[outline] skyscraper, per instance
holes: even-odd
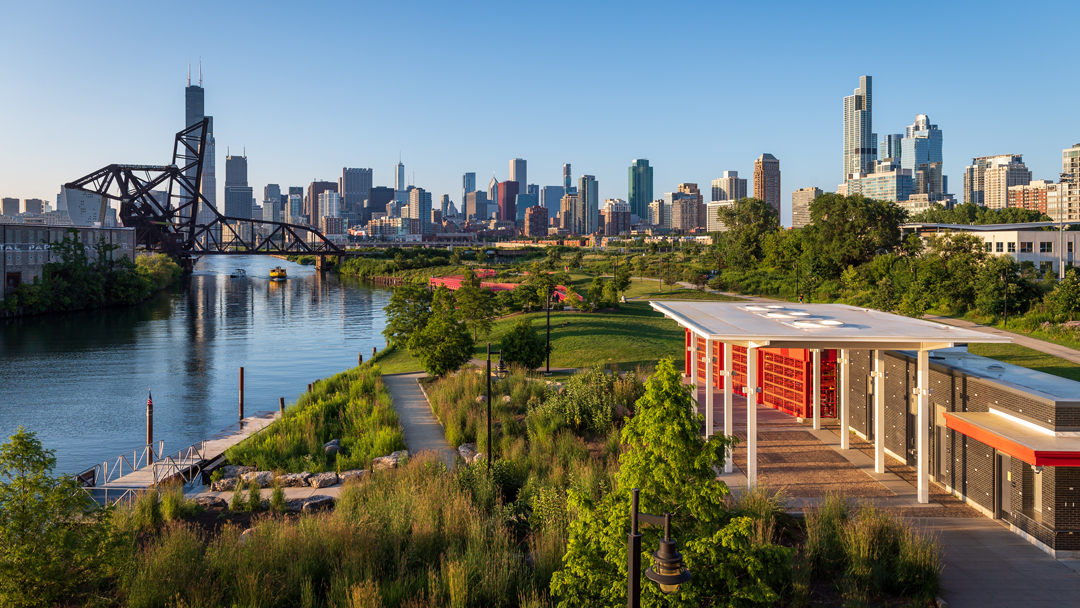
[[[593,175],[583,175],[579,178],[578,187],[578,197],[580,209],[582,226],[582,234],[592,234],[597,232],[599,228],[599,220],[600,202],[598,191],[598,183]]]
[[[463,174],[463,190],[461,200],[464,207],[465,202],[469,193],[476,191],[476,176],[475,172],[467,172]]]
[[[394,168],[394,183],[395,195],[394,200],[398,202],[400,205],[408,203],[408,193],[405,176],[405,168],[402,162],[399,161]]]
[[[225,215],[229,217],[251,219],[253,208],[253,190],[248,185],[248,165],[246,156],[237,156],[227,155],[226,160],[225,205]]]
[[[319,207],[323,218],[338,218],[342,217],[342,204],[343,200],[339,193],[333,190],[325,190],[318,195]]]
[[[564,183],[563,185],[564,191],[568,191],[572,188],[571,165],[568,163],[563,164],[563,177]]]
[[[498,220],[516,222],[517,217],[515,201],[518,193],[518,183],[509,180],[497,183]]]
[[[707,223],[706,212],[702,195],[696,183],[683,183],[678,185],[677,192],[689,195],[690,207],[688,212],[690,217],[687,229],[690,230],[701,227],[705,227]]]
[[[903,134],[886,134],[881,138],[879,159],[884,160],[890,158],[900,163],[902,154],[901,142],[903,138]]]
[[[282,221],[281,217],[283,208],[280,187],[278,184],[268,184],[264,187],[263,206],[263,219],[273,221]]]
[[[816,187],[802,188],[792,193],[792,228],[800,228],[810,224],[810,205],[814,199],[822,195],[822,189]]]
[[[185,89],[185,128],[189,127],[209,117],[206,137],[206,150],[204,154],[200,192],[209,204],[216,208],[216,159],[213,123],[214,118],[205,116],[205,99],[202,84],[201,62],[200,60],[198,85],[194,87],[191,83],[190,64],[188,70],[187,85]],[[195,172],[193,168],[187,172],[187,177],[195,179]],[[202,221],[207,221],[209,217],[203,216]],[[183,201],[188,198],[181,195]]]
[[[488,191],[487,193],[489,202],[494,203],[498,201],[498,185],[499,183],[494,174],[488,186]]]
[[[513,181],[518,183],[518,189],[519,193],[527,193],[527,165],[526,160],[518,158],[510,160],[509,167],[509,181]]]
[[[1061,179],[1063,186],[1059,214],[1047,213],[1054,219],[1062,218],[1068,220],[1078,219],[1080,215],[1080,144],[1074,144],[1073,147],[1062,150],[1062,172]]]
[[[419,224],[419,234],[432,234],[432,228],[431,222],[432,212],[432,194],[421,188],[413,188],[409,193],[408,216],[410,220],[416,220]]]
[[[446,218],[449,214],[451,203],[450,198],[448,194],[442,194],[440,201],[440,207],[441,217]]]
[[[738,177],[738,171],[723,171],[723,177],[712,180],[712,195],[711,199],[713,202],[724,201],[736,201],[747,197],[747,180]]]
[[[983,205],[998,209],[1007,206],[1007,188],[1012,186],[1030,183],[1031,173],[1023,163],[1022,155],[1009,154],[973,158],[972,165],[965,167],[963,200],[978,205]],[[988,192],[988,177],[993,173],[993,195]],[[993,203],[989,202],[992,197]]]
[[[560,229],[567,230],[571,235],[581,234],[581,227],[582,221],[578,195],[575,193],[566,193],[562,198],[560,204],[559,225]]]
[[[360,212],[365,200],[369,197],[372,184],[373,173],[371,168],[352,168],[342,167],[342,175],[338,181],[338,191],[342,199],[343,212],[352,213]]]
[[[552,218],[556,217],[559,212],[561,205],[561,198],[565,193],[565,189],[561,186],[546,186],[540,190],[540,204],[548,210],[548,217]]]
[[[940,200],[944,198],[946,181],[942,170],[943,156],[942,150],[943,135],[936,125],[930,124],[927,115],[919,114],[914,123],[906,128],[906,136],[901,142],[901,167],[912,172],[915,183],[915,194],[927,194],[930,201]]]
[[[308,188],[304,203],[304,214],[308,216],[310,226],[318,227],[322,225],[321,219],[326,214],[320,207],[320,195],[327,190],[337,191],[337,183],[328,181],[312,181]]]
[[[781,208],[780,194],[781,190],[781,176],[779,160],[767,153],[761,156],[755,161],[754,172],[754,197],[764,201],[773,207],[779,220]]]
[[[19,214],[20,201],[16,198],[3,198],[0,202],[0,215],[13,217]]]
[[[843,144],[844,180],[850,175],[873,172],[873,164],[877,154],[877,137],[872,131],[872,77],[863,75],[860,79],[860,86],[855,90],[853,95],[844,98],[843,109],[844,135]]]
[[[488,201],[486,192],[475,190],[466,195],[464,204],[465,212],[465,216],[467,220],[478,220],[483,221],[491,218],[488,210]]]
[[[628,201],[632,214],[642,220],[648,217],[648,206],[652,202],[653,192],[653,170],[647,159],[634,159],[631,164],[628,171]]]

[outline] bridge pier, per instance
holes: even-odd
[[[182,274],[185,276],[193,274],[194,267],[195,263],[195,259],[189,256],[184,256],[186,257],[181,257],[177,260],[182,270]]]

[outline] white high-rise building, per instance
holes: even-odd
[[[721,178],[712,180],[712,201],[735,201],[747,197],[747,180],[738,177],[738,171],[724,171]]]
[[[873,173],[873,164],[877,156],[877,136],[873,133],[872,116],[872,76],[861,76],[860,85],[852,95],[844,98],[843,109],[843,161],[844,165],[843,174],[846,181],[850,175],[866,174]]]
[[[815,187],[802,188],[792,193],[792,228],[801,228],[811,223],[810,206],[814,199],[822,195],[822,189]]]
[[[509,161],[509,181],[517,182],[519,186],[518,191],[521,194],[527,194],[527,164],[525,159],[516,158]]]
[[[325,190],[318,195],[319,208],[321,217],[333,217],[335,218],[342,217],[341,197],[338,192],[331,190]]]

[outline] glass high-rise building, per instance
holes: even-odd
[[[462,196],[461,198],[463,209],[469,193],[476,191],[476,176],[475,172],[467,172],[463,174]]]
[[[906,127],[906,135],[901,144],[901,155],[900,164],[901,168],[911,171],[915,184],[915,194],[928,194],[931,201],[943,199],[945,192],[945,178],[942,171],[943,161],[943,132],[930,122],[927,115],[919,114],[912,126]]]
[[[198,85],[191,85],[190,64],[188,72],[187,85],[185,89],[185,128],[190,127],[205,118],[209,118],[206,136],[206,149],[204,153],[200,191],[204,198],[210,206],[216,208],[216,196],[215,145],[213,125],[213,118],[205,116],[205,91],[202,85],[201,63],[200,61]],[[210,221],[210,213],[204,210],[200,210],[200,223],[206,223]],[[195,172],[193,168],[186,175],[191,179],[195,179]],[[187,200],[185,196],[180,193],[181,200]]]
[[[600,201],[598,191],[598,183],[593,175],[584,175],[579,178],[578,192],[582,226],[582,230],[584,234],[592,234],[597,232],[599,228],[599,219]]]
[[[527,164],[526,159],[516,158],[509,161],[509,181],[513,181],[518,183],[518,187],[519,193],[527,193]]]
[[[877,156],[877,137],[872,131],[872,76],[861,76],[860,85],[852,95],[844,98],[843,107],[843,127],[844,131],[843,146],[844,179],[848,180],[849,176],[873,172],[873,164]]]
[[[563,178],[564,182],[563,187],[565,191],[570,191],[572,188],[571,165],[568,162],[563,165]]]
[[[653,198],[653,170],[647,159],[634,159],[631,164],[628,171],[628,200],[632,215],[636,215],[640,219],[648,218],[648,207]]]
[[[879,159],[883,160],[890,158],[897,162],[901,162],[902,152],[901,142],[904,136],[903,134],[887,134],[882,137],[880,144],[880,148]]]
[[[555,218],[559,213],[561,206],[561,200],[566,191],[563,186],[544,186],[540,192],[540,204],[547,209],[549,218]]]

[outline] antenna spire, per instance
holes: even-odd
[[[189,62],[187,74],[187,86],[190,87],[191,85],[191,65],[190,60],[189,58]]]
[[[199,59],[199,86],[202,87],[202,75],[201,60],[201,56]]]

